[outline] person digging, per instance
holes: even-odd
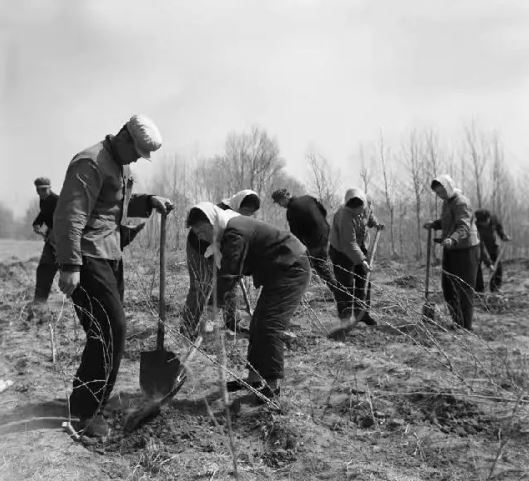
[[[86,333],[86,340],[79,367],[74,378],[69,404],[72,415],[79,417],[80,421],[76,428],[86,436],[105,437],[110,431],[102,413],[115,383],[124,349],[126,326],[123,304],[124,284],[122,249],[131,238],[122,239],[122,222],[129,217],[149,217],[153,209],[165,214],[173,208],[172,202],[167,198],[142,194],[132,194],[133,181],[129,165],[142,157],[148,159],[161,145],[161,135],[153,122],[144,116],[133,115],[116,135],[107,135],[104,140],[75,155],[68,167],[54,216],[54,231],[57,259],[60,269],[59,287],[64,294],[72,298],[76,313]]]
[[[383,229],[384,225],[378,222],[374,214],[365,194],[359,189],[348,189],[345,195],[344,203],[335,213],[331,229],[330,242],[330,257],[333,264],[335,277],[342,288],[337,291],[337,304],[338,316],[343,324],[350,323],[351,316],[359,317],[366,325],[373,326],[378,324],[369,313],[371,286],[370,282],[365,287],[367,274],[371,268],[367,260],[369,241],[369,228]]]
[[[187,264],[189,276],[189,287],[182,313],[181,333],[192,340],[196,337],[201,316],[208,301],[212,301],[211,291],[213,286],[214,266],[213,258],[209,255],[211,251],[209,242],[199,238],[191,228],[187,236],[186,249]],[[260,198],[253,190],[245,189],[228,198],[224,199],[217,205],[220,209],[241,214],[247,216],[253,215],[260,207]],[[223,310],[224,323],[226,328],[236,332],[241,330],[239,325],[240,321],[237,308],[236,284],[231,290],[227,292]]]
[[[333,295],[335,300],[338,301],[340,287],[330,267],[329,252],[329,237],[330,227],[326,218],[327,212],[323,205],[315,198],[309,195],[293,196],[284,188],[273,191],[272,196],[273,202],[286,209],[286,215],[290,230],[307,248],[310,263],[312,268],[325,283]]]
[[[490,292],[498,292],[501,288],[503,277],[503,268],[500,258],[501,254],[500,241],[504,242],[508,242],[512,239],[504,231],[503,226],[498,217],[486,209],[477,209],[474,214],[480,240],[480,247],[481,257],[478,269],[476,283],[476,291],[482,293],[485,291],[485,285],[483,277],[483,272],[481,267],[482,263],[491,270],[496,269],[492,272],[489,284]]]
[[[249,374],[245,382],[269,399],[280,395],[280,381],[284,375],[284,339],[283,334],[309,283],[311,275],[310,264],[307,258],[305,246],[292,234],[260,221],[229,211],[223,211],[212,203],[202,202],[193,207],[189,212],[186,225],[201,239],[211,244],[214,260],[218,268],[217,291],[218,306],[213,306],[213,317],[217,307],[222,307],[225,301],[225,294],[230,291],[243,275],[252,275],[255,287],[262,287],[250,324],[249,343],[247,355]],[[243,383],[236,380],[228,382],[227,391],[236,391],[245,387]]]

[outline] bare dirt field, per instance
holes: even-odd
[[[377,327],[357,326],[342,343],[326,339],[325,332],[336,321],[334,305],[327,290],[315,278],[292,322],[294,337],[286,352],[286,373],[279,407],[256,405],[248,393],[230,395],[230,415],[235,457],[230,453],[226,412],[219,387],[220,344],[218,330],[208,334],[201,351],[191,363],[188,380],[175,398],[151,421],[127,436],[121,427],[128,410],[142,401],[139,385],[139,352],[153,348],[158,290],[156,251],[129,250],[126,256],[127,285],[125,307],[128,319],[127,349],[114,394],[106,410],[113,429],[108,441],[96,443],[77,442],[61,429],[61,422],[68,417],[67,398],[85,337],[68,300],[64,300],[55,285],[50,301],[51,323],[26,323],[27,302],[31,299],[40,243],[0,244],[0,379],[14,381],[0,396],[0,480],[235,480],[234,457],[239,480],[377,480],[400,481],[443,480],[529,480],[529,259],[506,261],[503,295],[478,299],[473,333],[448,330],[449,322],[439,294],[439,267],[435,268],[434,296],[440,312],[437,323],[421,322],[424,266],[380,260],[373,275],[372,313],[379,323]],[[188,279],[182,252],[171,257],[168,269],[168,347],[182,356],[188,345],[178,334],[178,315],[187,287]],[[246,340],[226,338],[228,378],[244,375]],[[52,363],[51,330],[54,334],[57,355]]]

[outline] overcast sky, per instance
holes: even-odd
[[[260,125],[277,139],[290,172],[302,178],[305,172],[304,156],[312,145],[349,175],[356,165],[351,159],[361,142],[375,140],[380,130],[389,138],[396,138],[411,128],[434,128],[449,138],[473,118],[485,129],[498,129],[506,145],[509,159],[518,165],[529,164],[529,2],[525,0],[273,0],[186,0],[0,0],[0,140],[1,152],[0,199],[22,214],[34,193],[32,182],[36,176],[48,175],[59,192],[67,163],[76,152],[117,131],[133,112],[147,114],[158,124],[165,140],[160,155],[178,152],[199,157],[222,152],[226,133]],[[150,166],[140,166],[142,174]]]

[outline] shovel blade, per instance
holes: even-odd
[[[140,385],[143,392],[149,397],[155,399],[160,399],[167,395],[174,389],[177,378],[182,369],[180,361],[175,354],[169,351],[161,350],[141,352],[140,359]]]

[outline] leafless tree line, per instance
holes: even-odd
[[[422,227],[424,222],[438,218],[440,214],[440,202],[430,189],[431,180],[442,173],[449,173],[463,193],[470,198],[473,208],[487,208],[500,217],[507,232],[512,233],[514,239],[507,252],[509,256],[529,256],[529,206],[523,202],[523,190],[529,179],[529,170],[510,168],[501,139],[494,133],[486,134],[472,124],[464,128],[459,143],[452,146],[443,144],[438,133],[432,130],[409,132],[398,145],[389,145],[382,133],[373,142],[362,144],[353,158],[353,186],[344,185],[341,171],[333,165],[330,159],[313,149],[306,153],[306,175],[304,183],[287,174],[277,141],[261,128],[254,127],[247,132],[228,134],[223,154],[193,162],[177,156],[164,159],[147,190],[163,194],[175,200],[176,208],[172,221],[171,240],[177,248],[183,246],[186,212],[194,203],[204,200],[216,202],[242,189],[249,188],[255,190],[262,198],[262,207],[256,217],[282,227],[287,228],[284,211],[271,203],[271,194],[276,188],[287,187],[294,195],[308,193],[318,198],[327,208],[330,222],[334,212],[342,201],[346,188],[356,186],[364,189],[372,202],[377,216],[387,227],[381,245],[381,254],[391,258],[408,258],[421,259],[425,252],[426,233]],[[156,231],[155,226],[143,233],[143,242],[155,243]]]
[[[396,145],[390,145],[382,133],[373,141],[361,144],[357,152],[351,156],[352,185],[344,185],[342,173],[330,160],[314,149],[306,153],[306,175],[303,182],[285,172],[286,162],[281,156],[278,142],[260,127],[253,127],[245,132],[231,132],[226,138],[224,152],[209,158],[192,159],[179,155],[167,156],[153,164],[154,174],[143,190],[166,196],[174,201],[176,207],[168,222],[169,243],[176,249],[185,245],[185,214],[193,204],[205,200],[216,203],[242,189],[254,189],[263,201],[257,217],[280,227],[287,227],[284,210],[272,204],[271,194],[275,189],[285,187],[294,195],[308,193],[318,198],[328,210],[330,222],[335,210],[343,200],[343,194],[348,187],[359,187],[364,189],[372,202],[377,216],[387,225],[380,248],[381,254],[392,258],[423,258],[426,236],[422,223],[440,216],[440,203],[429,187],[432,179],[442,173],[450,174],[464,194],[470,198],[473,208],[487,208],[500,217],[507,232],[512,234],[513,240],[506,254],[512,256],[529,256],[529,204],[525,203],[523,192],[529,181],[529,169],[511,167],[502,142],[498,134],[484,132],[473,123],[464,127],[458,142],[450,145],[442,141],[435,130],[412,130]],[[0,237],[20,237],[31,236],[31,223],[38,210],[38,201],[34,199],[22,220],[17,224],[8,208],[0,205],[0,216],[7,221],[0,223]],[[139,238],[144,247],[156,245],[158,221],[153,215]]]

